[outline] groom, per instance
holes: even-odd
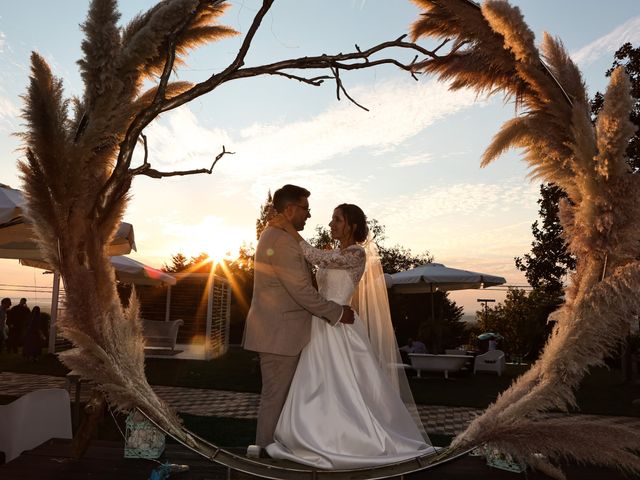
[[[261,235],[256,249],[254,287],[253,297],[244,332],[243,347],[248,350],[259,352],[262,378],[262,388],[256,435],[256,446],[250,446],[247,455],[256,457],[262,448],[273,442],[273,434],[293,378],[301,351],[310,339],[312,314],[332,324],[339,322],[350,323],[354,321],[353,311],[348,307],[324,299],[313,286],[310,270],[299,245],[291,235],[280,229],[268,226]],[[273,194],[273,207],[291,223],[297,231],[302,231],[310,214],[308,198],[310,194],[309,190],[293,185],[285,185]]]

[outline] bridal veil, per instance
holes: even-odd
[[[400,354],[392,323],[388,297],[384,275],[377,246],[370,237],[365,243],[366,261],[365,271],[358,287],[358,314],[366,327],[372,348],[380,366],[390,379],[392,384],[402,399],[427,444],[431,444],[423,425],[411,391]]]

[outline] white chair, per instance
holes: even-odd
[[[492,350],[483,354],[476,356],[474,362],[474,374],[478,371],[492,371],[497,372],[498,376],[500,376],[505,366],[505,356],[503,351],[499,350]]]
[[[72,429],[69,393],[63,389],[41,389],[26,394],[9,404],[0,406],[0,451],[5,452],[5,462],[9,462],[20,455],[24,451],[34,448],[52,438],[72,439]]]

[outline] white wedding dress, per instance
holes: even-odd
[[[310,342],[303,351],[274,435],[275,442],[266,447],[270,457],[289,460],[322,469],[348,469],[369,467],[397,462],[434,452],[434,448],[426,443],[405,405],[374,357],[363,322],[357,316],[353,325],[337,323],[334,327],[321,318],[313,317]],[[348,304],[364,269],[364,250],[357,245],[345,250],[338,264],[342,268],[319,268],[317,275],[319,292],[326,298],[340,304]],[[306,258],[315,264],[336,265],[334,260],[340,251],[319,251],[301,241]]]

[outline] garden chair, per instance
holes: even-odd
[[[499,350],[492,350],[483,354],[476,356],[474,362],[474,374],[478,371],[495,371],[500,376],[505,366],[505,356],[503,351]]]

